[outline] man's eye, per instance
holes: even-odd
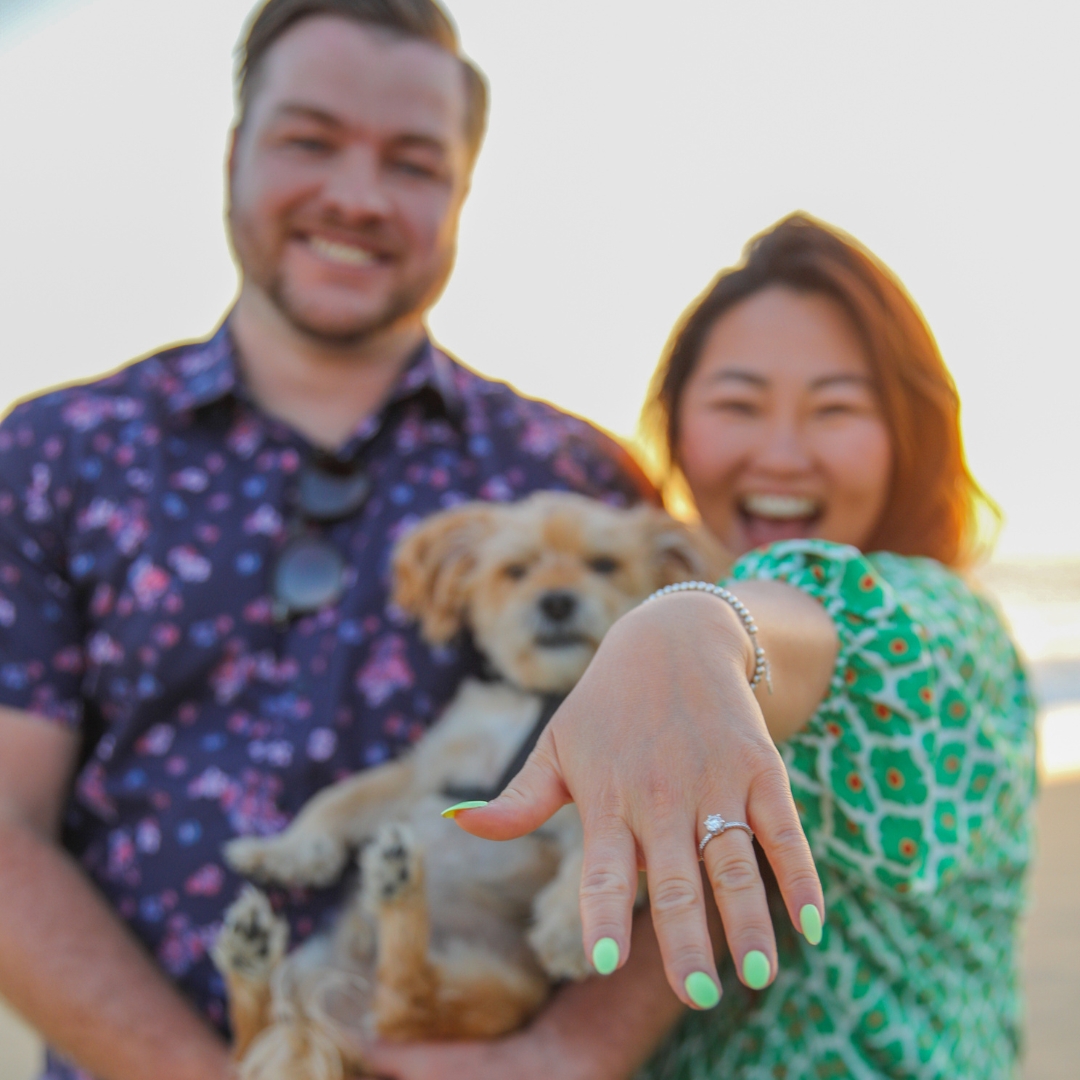
[[[527,574],[527,566],[522,563],[513,563],[503,567],[503,575],[512,580],[520,580]]]
[[[398,160],[392,163],[393,168],[398,172],[410,176],[428,179],[437,176],[436,169],[427,164],[412,160]]]
[[[310,153],[325,153],[332,150],[332,145],[327,141],[323,139],[308,137],[294,137],[287,140],[289,146]]]
[[[589,559],[587,564],[591,570],[598,574],[607,575],[615,573],[620,567],[620,562],[616,559],[610,556],[598,556]]]

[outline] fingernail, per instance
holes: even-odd
[[[813,904],[807,904],[800,909],[800,923],[803,935],[810,944],[816,946],[822,941],[822,920],[818,909]]]
[[[771,965],[765,954],[757,950],[752,950],[744,956],[743,967],[743,975],[746,985],[752,989],[758,990],[764,988],[768,982],[771,974]]]
[[[597,941],[592,952],[592,962],[595,969],[600,975],[608,975],[615,971],[619,963],[620,953],[617,943],[611,937],[604,937]]]
[[[486,806],[489,802],[482,800],[472,800],[458,803],[441,812],[441,817],[452,819],[461,811]]]
[[[695,972],[687,976],[684,985],[689,998],[698,1008],[707,1010],[713,1008],[719,1003],[721,995],[718,986],[710,976],[703,972]]]

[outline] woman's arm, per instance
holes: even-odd
[[[502,840],[533,830],[570,799],[577,803],[585,830],[586,854],[582,885],[582,914],[587,955],[602,938],[612,938],[624,962],[629,950],[630,914],[639,865],[647,870],[652,916],[670,986],[684,1003],[701,1008],[716,1003],[718,982],[707,927],[697,848],[708,814],[751,824],[772,865],[793,922],[813,941],[824,914],[820,883],[791,796],[787,774],[774,742],[787,738],[810,718],[830,685],[839,643],[833,622],[817,602],[795,588],[773,581],[740,582],[735,590],[752,613],[771,666],[772,696],[764,686],[748,689],[755,658],[747,632],[728,603],[706,593],[686,592],[660,598],[629,613],[610,630],[587,672],[555,716],[524,769],[498,801],[458,815],[456,821],[473,834]],[[777,960],[772,926],[752,844],[743,830],[728,830],[707,844],[703,859],[737,969],[748,986],[766,985],[775,976]]]
[[[756,687],[755,694],[773,743],[782,743],[804,726],[826,696],[835,668],[839,641],[835,625],[818,601],[795,587],[774,581],[742,581],[731,587],[757,620],[759,642],[764,649],[772,670],[772,694],[764,683]]]

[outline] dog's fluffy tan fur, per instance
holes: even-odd
[[[426,641],[444,645],[466,628],[504,682],[466,681],[439,721],[406,757],[340,782],[314,796],[284,832],[270,839],[240,838],[226,847],[229,864],[252,878],[287,885],[326,885],[339,878],[352,851],[360,850],[361,885],[330,936],[316,938],[286,956],[287,926],[257,889],[249,886],[228,912],[213,955],[227,982],[235,1048],[244,1080],[340,1077],[346,1068],[362,1069],[364,1040],[376,1036],[405,1039],[492,1037],[518,1028],[541,1006],[553,980],[587,975],[578,910],[581,851],[581,825],[573,807],[566,807],[535,834],[499,845],[476,839],[440,817],[446,786],[491,786],[539,718],[542,694],[568,691],[578,679],[613,622],[658,587],[681,580],[720,577],[728,561],[709,536],[647,505],[623,511],[573,494],[539,493],[515,504],[467,504],[429,518],[400,543],[394,557],[394,603],[419,621]]]

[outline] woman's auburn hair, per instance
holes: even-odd
[[[890,436],[893,460],[887,504],[865,548],[933,558],[952,568],[967,565],[977,556],[979,507],[986,507],[995,519],[1000,515],[968,471],[962,442],[957,391],[926,321],[902,285],[882,263],[850,236],[803,213],[794,213],[748,242],[739,266],[722,271],[684,313],[672,333],[652,381],[642,416],[642,435],[648,451],[658,463],[665,488],[681,478],[678,457],[680,401],[708,334],[718,319],[739,302],[768,287],[778,286],[830,296],[846,310],[863,342],[878,401]]]

